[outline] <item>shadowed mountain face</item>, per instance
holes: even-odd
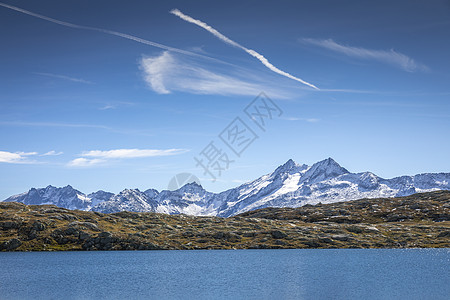
[[[253,210],[268,207],[299,207],[306,204],[331,203],[366,198],[393,197],[410,195],[415,193],[439,190],[450,190],[450,173],[428,173],[412,176],[403,176],[390,179],[383,179],[370,172],[358,173],[351,173],[331,158],[327,158],[310,166],[297,164],[293,160],[289,160],[271,173],[232,189],[219,193],[211,193],[204,190],[202,186],[196,183],[187,184],[177,190],[172,191],[164,190],[160,192],[150,189],[142,192],[137,189],[126,189],[116,195],[107,192],[101,191],[86,195],[68,186],[61,188],[50,186],[38,189],[32,188],[30,191],[7,198],[6,202],[20,202],[26,204],[51,204],[70,209],[89,210],[107,213],[123,211],[148,212],[157,212],[171,214],[206,215],[227,217]]]

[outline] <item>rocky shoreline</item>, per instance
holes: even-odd
[[[213,217],[199,217],[184,215],[170,215],[151,213],[122,212],[109,214],[65,209],[50,205],[28,205],[12,202],[0,202],[0,251],[55,251],[78,250],[165,250],[188,249],[276,249],[321,248],[450,248],[450,191],[437,191],[396,198],[365,199],[322,205],[309,205],[298,208],[266,208],[227,218]]]

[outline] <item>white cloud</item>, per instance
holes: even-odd
[[[33,156],[39,154],[36,152],[14,152],[0,151],[0,163],[10,163],[21,164],[28,163],[32,163],[35,161],[30,161],[27,156]]]
[[[114,109],[116,108],[116,106],[109,104],[108,104],[100,108],[99,109],[99,110],[103,110]]]
[[[316,86],[303,80],[288,73],[279,69],[273,65],[262,55],[254,50],[247,48],[232,40],[225,36],[209,25],[202,21],[191,17],[182,13],[182,12],[177,9],[174,9],[169,12],[188,22],[196,25],[208,31],[221,40],[226,43],[242,50],[259,60],[262,64],[272,71],[285,77],[292,79],[315,89],[319,89]]]
[[[18,154],[22,156],[29,156],[36,155],[39,153],[35,152],[15,152]]]
[[[169,78],[166,78],[168,74],[172,74],[176,67],[175,61],[171,54],[164,52],[163,54],[157,57],[149,58],[142,58],[141,63],[141,67],[145,73],[145,80],[154,91],[160,94],[167,94],[171,92],[166,88],[164,82]],[[172,76],[169,77],[172,79]]]
[[[4,151],[0,151],[0,162],[11,163],[20,163],[23,158],[20,154],[17,153],[13,153]]]
[[[106,150],[108,151],[96,150],[86,151],[81,154],[81,156],[86,157],[92,157],[106,159],[116,159],[137,158],[174,155],[185,153],[189,151],[185,149],[168,149],[164,150],[150,149],[117,149],[115,150]]]
[[[78,158],[73,160],[68,163],[68,166],[73,167],[87,167],[100,164],[105,162],[105,160],[99,159],[92,159],[82,158]]]
[[[37,152],[14,152],[0,151],[0,163],[4,163],[25,164],[38,164],[43,163],[45,162],[30,159],[30,156],[57,156],[63,154],[63,152],[57,152],[53,150],[52,150],[42,154],[40,154]]]
[[[404,70],[410,72],[419,71],[417,70],[426,71],[430,68],[422,64],[418,63],[413,59],[404,54],[397,52],[393,49],[389,50],[376,50],[357,47],[348,46],[337,43],[331,39],[316,39],[306,38],[301,40],[309,44],[317,46],[336,52],[344,54],[348,56],[362,59],[375,60],[402,68]]]
[[[62,152],[57,152],[53,150],[49,151],[41,155],[42,156],[56,156],[61,155],[64,153]]]
[[[81,153],[80,157],[73,160],[68,163],[67,166],[72,167],[88,167],[98,165],[105,164],[113,160],[137,158],[155,157],[164,156],[177,155],[185,153],[190,150],[184,149],[166,149],[162,150],[156,149],[116,149],[114,150],[95,150],[85,151]]]
[[[152,57],[143,57],[140,62],[140,67],[143,72],[144,79],[151,89],[160,94],[167,94],[173,91],[179,91],[197,94],[240,95],[247,95],[254,96],[263,91],[280,98],[286,98],[286,92],[267,87],[274,83],[256,77],[249,72],[244,71],[240,69],[233,74],[225,74],[221,71],[214,72],[210,70],[213,66],[208,64],[208,69],[197,61],[184,59],[180,60],[176,54],[166,51],[160,55]],[[253,77],[254,83],[248,80]]]

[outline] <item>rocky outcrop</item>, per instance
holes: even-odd
[[[19,240],[15,238],[8,240],[0,244],[0,250],[3,250],[10,251],[14,250],[20,246],[21,246],[22,242]]]

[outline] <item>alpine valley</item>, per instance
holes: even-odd
[[[220,193],[212,193],[207,191],[200,185],[196,183],[189,183],[174,191],[164,190],[160,192],[154,189],[149,189],[143,192],[137,189],[126,189],[116,195],[108,192],[100,191],[86,195],[70,186],[59,188],[50,185],[45,188],[32,188],[27,192],[9,197],[4,202],[18,202],[29,205],[53,204],[62,208],[111,213],[123,211],[144,212],[154,212],[170,214],[183,214],[201,216],[211,216],[228,217],[249,211],[267,207],[289,207],[293,208],[310,204],[339,202],[367,198],[382,198],[406,196],[416,193],[440,190],[450,190],[450,173],[428,173],[411,176],[403,176],[390,179],[384,179],[370,172],[352,173],[338,164],[332,157],[311,165],[298,164],[291,160],[280,166],[273,172],[257,179]]]

